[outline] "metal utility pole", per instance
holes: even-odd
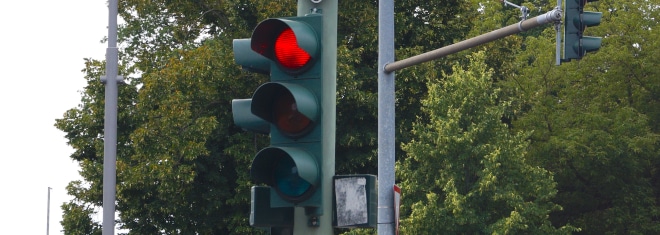
[[[395,61],[394,50],[394,4],[393,0],[379,0],[378,45],[379,49],[378,58],[378,166],[378,202],[377,225],[377,231],[379,235],[392,235],[395,233],[394,203],[394,196],[393,187],[395,183],[395,93],[394,70],[386,71],[385,69],[387,64]]]
[[[394,196],[393,187],[395,183],[395,175],[394,171],[395,161],[395,128],[395,94],[394,71],[402,69],[474,47],[539,26],[561,20],[561,10],[557,8],[544,14],[527,20],[528,9],[503,0],[504,3],[521,9],[523,19],[518,23],[426,53],[395,62],[394,49],[394,7],[393,0],[381,0],[379,4],[379,19],[378,84],[378,219],[377,231],[379,235],[391,235],[395,233],[395,221],[394,208]]]
[[[555,21],[556,39],[556,61],[555,65],[560,65],[561,63],[561,37],[561,22],[562,21],[559,20]],[[555,9],[556,10],[561,11],[562,7],[562,0],[557,0],[557,5]]]
[[[48,191],[47,208],[47,232],[46,234],[48,235],[49,233],[49,229],[50,213],[50,193],[52,188],[50,187],[48,187]]]
[[[106,51],[106,76],[100,78],[105,85],[105,98],[104,131],[104,152],[103,175],[103,212],[102,235],[114,235],[115,219],[116,169],[117,131],[118,88],[118,84],[122,79],[118,75],[118,60],[117,37],[117,26],[118,4],[118,0],[109,0],[108,47]]]
[[[516,23],[494,31],[447,46],[425,53],[392,63],[386,65],[384,69],[388,73],[415,65],[462,51],[499,39],[543,25],[556,22],[561,20],[562,15],[560,9],[553,9],[553,10],[542,15]]]

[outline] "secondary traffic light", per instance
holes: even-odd
[[[565,17],[564,24],[564,56],[563,61],[569,61],[572,59],[580,59],[588,52],[595,51],[600,48],[602,39],[601,37],[595,37],[583,36],[584,31],[587,27],[599,25],[602,17],[602,12],[585,12],[584,7],[587,2],[592,2],[598,0],[566,0],[564,13]]]
[[[232,110],[235,124],[245,129],[261,133],[270,133],[270,145],[257,153],[253,160],[250,173],[254,182],[267,185],[270,190],[253,190],[252,197],[251,225],[258,227],[284,227],[292,225],[292,221],[281,221],[276,224],[272,221],[259,221],[259,218],[266,218],[283,214],[289,215],[289,211],[280,208],[304,207],[310,226],[317,226],[313,219],[323,214],[322,205],[322,171],[321,162],[323,158],[321,142],[323,132],[321,122],[323,118],[320,100],[323,92],[321,77],[323,65],[321,57],[322,18],[317,13],[304,16],[267,19],[259,23],[254,30],[250,39],[234,39],[235,61],[247,70],[270,75],[270,81],[259,86],[254,93],[251,99],[238,99],[232,101]],[[264,197],[270,197],[269,203],[263,203]]]

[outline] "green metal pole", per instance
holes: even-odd
[[[305,214],[304,208],[295,207],[294,231],[294,235],[326,234],[329,235],[333,234],[332,219],[332,178],[335,173],[335,158],[336,114],[336,71],[337,49],[337,18],[338,0],[298,0],[297,16],[303,16],[312,12],[321,12],[323,20],[323,29],[321,42],[322,50],[323,71],[322,76],[323,97],[321,97],[321,108],[323,117],[321,125],[325,133],[322,133],[322,153],[323,155],[321,164],[322,170],[322,187],[323,193],[322,197],[323,205],[322,204],[323,215],[319,217],[319,227],[312,227],[308,226],[308,220]]]

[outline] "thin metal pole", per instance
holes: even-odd
[[[561,21],[556,21],[555,23],[556,37],[556,65],[560,65],[561,63],[561,39],[562,41],[561,34]],[[562,0],[557,0],[557,7],[554,9],[561,11],[562,9]]]
[[[468,49],[496,40],[543,25],[549,23],[561,20],[561,11],[555,9],[542,15],[507,26],[476,37],[472,38],[447,46],[428,52],[386,65],[384,70],[387,72],[391,72],[405,68],[439,58]]]
[[[52,188],[50,187],[48,187],[48,191],[47,208],[47,232],[46,234],[48,235],[49,233],[49,229],[50,213],[50,193]]]
[[[109,0],[108,47],[106,51],[106,66],[105,87],[104,142],[104,156],[103,179],[103,212],[102,235],[114,235],[115,219],[116,177],[116,159],[117,137],[117,119],[118,81],[117,77],[118,73],[117,25],[118,5],[117,0]]]
[[[394,198],[393,187],[395,183],[395,96],[395,74],[391,71],[385,71],[384,69],[388,63],[394,62],[395,58],[394,51],[394,0],[380,0],[379,5],[378,44],[379,48],[378,59],[378,200],[377,231],[379,235],[391,235],[395,233],[394,202]]]

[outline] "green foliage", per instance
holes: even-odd
[[[657,30],[649,30],[657,27],[658,1],[601,1],[587,4],[594,10],[603,12],[603,21],[599,26],[587,29],[587,35],[604,36],[601,51],[589,53],[583,60],[562,64],[559,68],[553,65],[554,55],[547,53],[555,47],[550,39],[554,32],[549,29],[544,32],[545,37],[526,39],[527,50],[521,53],[517,65],[521,76],[513,77],[504,84],[512,94],[517,94],[517,108],[511,110],[517,115],[513,125],[516,129],[532,130],[530,154],[536,162],[555,174],[558,192],[555,202],[563,206],[565,210],[551,214],[552,224],[559,225],[569,223],[580,228],[584,234],[655,234],[660,232],[658,200],[660,193],[658,189],[658,169],[660,159],[658,153],[658,101],[655,97],[658,82],[657,70],[646,67],[656,62],[659,48],[657,42]]]
[[[476,53],[465,71],[455,65],[454,73],[446,77],[445,81],[428,83],[429,96],[422,100],[424,116],[415,123],[413,130],[415,137],[411,142],[404,144],[403,148],[409,157],[400,163],[398,170],[402,191],[406,192],[404,204],[411,206],[408,210],[409,216],[403,221],[403,231],[410,234],[468,234],[481,233],[504,234],[543,234],[568,233],[571,227],[554,228],[548,219],[548,214],[561,208],[550,201],[556,193],[555,184],[550,173],[526,161],[527,136],[524,132],[511,133],[501,119],[507,106],[506,102],[498,102],[499,90],[493,87],[491,79],[492,72],[484,63],[484,53]]]
[[[660,234],[660,157],[660,95],[658,28],[658,0],[602,1],[588,3],[589,10],[604,12],[602,25],[587,29],[587,35],[604,36],[602,48],[581,60],[554,66],[554,28],[540,28],[478,47],[483,53],[464,52],[396,72],[396,107],[398,178],[403,189],[402,232],[409,234],[502,233],[517,234],[570,233],[575,227],[585,234]],[[267,18],[296,15],[295,1],[228,0],[224,1],[121,0],[120,13],[125,22],[120,28],[121,72],[130,83],[119,87],[117,206],[120,226],[133,234],[260,234],[264,231],[248,226],[250,195],[249,165],[255,153],[269,143],[267,136],[243,132],[232,123],[230,99],[247,98],[267,77],[243,71],[233,62],[232,38],[247,38],[257,23]],[[337,174],[366,173],[376,174],[377,111],[377,1],[339,1],[337,91]],[[82,181],[71,182],[67,190],[75,198],[62,206],[65,212],[63,223],[66,234],[99,234],[100,225],[90,218],[102,203],[102,182],[104,86],[99,80],[105,65],[100,61],[86,59],[84,73],[88,84],[81,93],[81,105],[67,111],[55,124],[75,150],[70,157],[80,163]],[[520,10],[503,6],[500,1],[407,1],[395,1],[396,56],[400,60],[519,22]],[[530,8],[532,17],[555,7],[553,1],[537,0],[528,2],[512,1]],[[349,234],[375,234],[373,229],[343,231]]]
[[[77,108],[71,109],[64,113],[64,118],[56,120],[55,126],[66,133],[67,142],[76,150],[70,157],[78,162],[81,168],[80,174],[84,181],[73,181],[67,187],[68,194],[75,197],[71,202],[62,204],[65,213],[62,223],[66,234],[88,234],[101,233],[92,221],[91,217],[96,208],[100,208],[102,201],[103,154],[104,86],[100,80],[104,66],[100,61],[87,59],[85,63],[86,67],[83,71],[87,82],[85,90],[81,92],[81,103]],[[129,133],[140,123],[129,113],[134,113],[135,109],[132,105],[137,95],[137,89],[132,85],[119,86],[120,95],[118,101],[119,110],[123,111],[118,114],[117,124],[118,132],[117,159],[127,158],[134,151],[126,144],[129,139]]]
[[[378,50],[377,39],[378,31],[377,24],[378,10],[377,1],[339,1],[337,92],[337,131],[336,174],[365,173],[376,174],[377,150],[377,83],[376,70]],[[395,46],[397,58],[405,58],[441,47],[463,38],[469,31],[474,10],[474,6],[464,1],[395,1]],[[408,69],[396,74],[397,100],[396,109],[397,140],[402,141],[409,139],[412,122],[419,112],[419,99],[426,95],[425,77],[437,68],[426,67],[426,69]],[[446,60],[434,63],[441,69],[449,70]],[[397,155],[404,155],[397,145]]]
[[[67,203],[64,203],[61,207],[65,215],[63,219],[60,223],[62,225],[64,233],[68,235],[101,235],[101,225],[91,219],[91,215],[95,213],[93,204],[84,202],[84,200],[73,200]],[[73,181],[67,188],[67,189],[71,195],[80,196],[75,191],[80,187],[81,181]],[[80,199],[84,197],[76,197]]]

